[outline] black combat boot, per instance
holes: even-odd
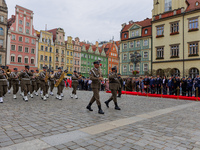
[[[121,98],[121,95],[116,96],[120,98]]]
[[[104,114],[103,109],[102,111],[101,106],[98,106],[99,110],[98,113],[100,114]]]
[[[86,108],[87,109],[90,111],[94,111],[93,110],[91,107],[92,104],[90,102]]]
[[[121,110],[118,105],[116,101],[115,106],[116,111],[117,110]]]
[[[112,100],[108,100],[104,102],[106,105],[108,109],[109,107],[109,102]]]

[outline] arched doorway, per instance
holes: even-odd
[[[174,76],[180,76],[180,73],[179,69],[175,68],[171,69],[171,75]]]
[[[156,75],[160,75],[158,76],[162,77],[164,76],[164,70],[160,69],[159,68],[156,72]]]
[[[195,78],[198,73],[199,75],[199,70],[196,68],[192,68],[189,70],[189,74],[191,78]]]

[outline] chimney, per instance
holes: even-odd
[[[123,29],[126,25],[126,23],[123,23],[122,26]]]
[[[99,47],[99,44],[97,40],[95,45],[97,46],[95,47]]]
[[[133,24],[134,23],[132,19],[130,22],[129,20],[129,24]]]

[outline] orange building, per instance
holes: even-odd
[[[111,71],[111,68],[116,66],[117,68],[118,73],[119,71],[119,61],[118,50],[119,48],[118,43],[120,42],[116,42],[112,41],[114,42],[108,43],[103,45],[104,49],[105,52],[108,58],[108,73],[112,72]]]

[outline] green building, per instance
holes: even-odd
[[[92,68],[94,67],[93,62],[99,60],[101,60],[101,64],[103,64],[99,67],[101,68],[101,72],[104,78],[107,78],[108,74],[108,58],[107,58],[105,53],[103,49],[101,47],[97,47],[94,45],[92,45],[84,43],[80,43],[82,48],[81,49],[81,72],[82,76],[87,77],[89,77],[89,73]]]

